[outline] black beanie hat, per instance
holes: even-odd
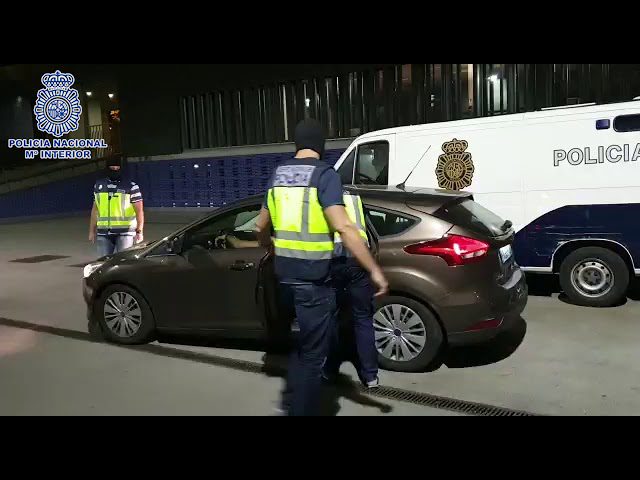
[[[106,165],[107,167],[116,166],[122,167],[123,165],[122,156],[120,155],[110,156],[106,161]]]
[[[294,137],[296,145],[296,151],[307,149],[313,150],[322,156],[324,154],[325,144],[325,136],[323,127],[319,122],[313,119],[305,119],[296,126]]]

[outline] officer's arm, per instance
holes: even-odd
[[[258,240],[261,246],[266,248],[270,248],[272,244],[271,233],[271,219],[269,211],[266,208],[262,207],[256,222],[256,229]]]
[[[136,216],[137,224],[137,230],[141,233],[143,233],[145,220],[144,215],[143,201],[139,201],[132,204],[134,208]]]

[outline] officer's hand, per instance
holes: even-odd
[[[89,242],[94,243],[95,241],[96,234],[95,231],[90,231],[89,234],[88,238]]]
[[[144,238],[143,233],[137,233],[135,238],[136,244],[142,243],[144,240]]]
[[[387,281],[381,269],[377,268],[376,270],[371,273],[371,279],[375,286],[376,286],[377,290],[374,296],[377,297],[383,296],[387,294],[389,286]]]

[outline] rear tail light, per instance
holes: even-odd
[[[487,254],[490,246],[484,242],[466,237],[454,235],[450,235],[437,240],[410,245],[404,248],[405,252],[414,255],[422,255],[437,256],[445,260],[449,266],[458,266],[476,262],[484,258]]]

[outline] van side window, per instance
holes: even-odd
[[[355,153],[356,149],[353,149],[346,159],[344,161],[338,170],[341,180],[343,185],[349,185],[353,184],[353,174],[355,157]]]
[[[619,116],[614,119],[614,130],[617,132],[627,132],[640,131],[640,114],[633,114],[631,115],[625,115]]]
[[[357,149],[357,157],[355,177],[355,184],[360,185],[388,185],[389,151],[389,142],[383,141],[359,145]]]

